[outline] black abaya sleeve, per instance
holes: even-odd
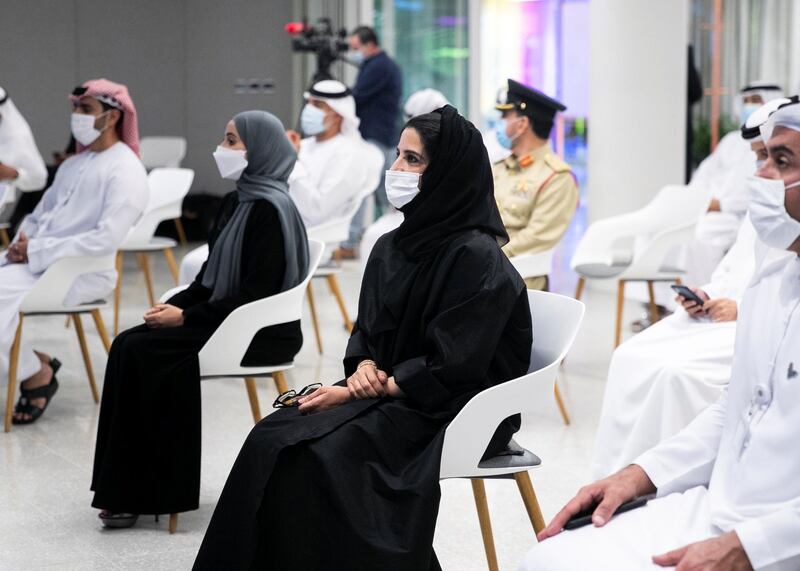
[[[442,288],[437,314],[429,321],[424,333],[426,353],[395,364],[392,372],[396,381],[407,397],[425,408],[435,408],[460,395],[482,389],[525,373],[529,360],[532,330],[526,292],[518,277],[510,273],[505,256],[497,249],[487,252],[479,248],[464,250],[457,264],[453,265],[448,287]],[[490,378],[490,368],[496,378]]]
[[[358,320],[353,323],[353,329],[350,336],[343,361],[346,378],[350,377],[355,371],[359,363],[364,360],[372,358],[372,354],[368,347],[365,334],[359,329]]]
[[[256,201],[246,223],[242,252],[241,269],[241,286],[235,295],[215,301],[205,300],[184,308],[184,321],[187,326],[218,326],[233,310],[242,305],[280,292],[285,271],[285,258],[283,237],[277,211],[274,206],[265,201]],[[202,275],[202,271],[193,284],[211,293],[208,289],[199,284]]]

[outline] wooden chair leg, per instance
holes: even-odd
[[[625,280],[618,280],[617,306],[614,345],[615,349],[619,345],[621,341],[622,323],[624,304]]]
[[[245,382],[249,400],[254,422],[254,424],[259,422],[263,418],[261,414],[255,379],[252,377],[246,377]]]
[[[95,324],[97,330],[105,349],[108,355],[110,348],[111,344],[99,309],[91,310],[91,314]]]
[[[471,482],[479,520],[489,571],[498,571],[498,566],[489,513],[484,484],[483,480],[479,479],[472,479]]]
[[[122,280],[123,252],[119,250],[116,255],[115,266],[117,274],[117,282],[114,294],[114,314],[113,333],[115,337],[119,332],[119,318]]]
[[[176,285],[179,285],[179,271],[178,266],[173,255],[171,248],[165,248],[163,251],[165,257],[174,281]]]
[[[278,393],[280,394],[288,391],[288,385],[283,371],[277,371],[272,374]]]
[[[577,282],[575,294],[575,298],[576,300],[580,300],[584,289],[585,284],[585,280],[583,277],[579,277]]]
[[[149,258],[147,254],[142,252],[137,253],[137,258],[141,269],[144,274],[149,303],[151,307],[155,305],[155,299],[153,289],[152,278],[149,265]]]
[[[649,302],[648,306],[649,310],[651,324],[655,323],[659,320],[659,316],[658,309],[655,298],[654,286],[654,282],[648,279],[647,284]]]
[[[557,382],[554,386],[554,393],[557,404],[564,423],[566,425],[570,425],[570,418],[558,386]]]
[[[307,296],[314,330],[319,354],[323,353],[322,343],[321,338],[318,319],[315,304],[313,292],[312,283],[309,281],[307,289]]]
[[[86,369],[93,398],[95,403],[99,403],[99,395],[95,380],[92,366],[81,318],[79,314],[74,314],[72,315],[75,326],[75,328]]]
[[[172,534],[176,533],[177,529],[178,518],[178,514],[176,513],[172,513],[171,515],[170,513],[169,524],[169,533]]]
[[[9,247],[10,245],[10,238],[8,232],[6,228],[0,228],[0,243],[4,249]]]
[[[349,333],[352,333],[353,325],[348,313],[344,300],[335,275],[332,274],[325,277],[327,282],[336,300],[343,318],[345,327]]]
[[[174,221],[179,241],[182,246],[186,246],[188,243],[184,228],[182,222],[181,218],[175,218]]]
[[[15,393],[17,378],[17,370],[20,350],[23,321],[23,314],[19,314],[19,320],[14,339],[10,352],[6,406],[4,422],[4,430],[7,434],[11,430]]]
[[[517,484],[535,533],[538,534],[545,526],[545,522],[534,490],[528,472],[520,472],[513,475]]]

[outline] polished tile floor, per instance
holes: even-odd
[[[147,517],[131,530],[104,531],[91,504],[89,487],[99,407],[93,404],[74,331],[65,328],[63,317],[39,317],[26,321],[25,335],[35,340],[36,347],[62,359],[61,389],[42,419],[32,426],[15,427],[10,434],[0,434],[0,569],[189,569],[233,460],[253,423],[243,382],[235,379],[203,382],[203,447],[200,509],[180,516],[178,534],[168,535],[166,517],[158,523]],[[548,520],[586,479],[612,343],[613,303],[611,293],[588,291],[586,319],[559,381],[573,420],[571,427],[563,425],[554,402],[529,403],[518,440],[543,458],[543,466],[531,474],[545,516]],[[442,482],[442,500],[434,545],[444,570],[486,569],[486,563],[469,482],[456,480]],[[303,321],[306,342],[287,378],[291,386],[300,387],[313,381],[336,381],[342,376],[340,361],[347,339],[338,310],[324,282],[314,283],[326,352],[318,356],[308,316]],[[535,539],[514,481],[492,481],[486,483],[500,569],[515,570]],[[122,327],[137,325],[147,305],[144,284],[132,257],[125,261]],[[360,265],[349,262],[339,280],[351,311],[355,315]],[[90,348],[99,384],[106,358],[98,337],[88,323]],[[158,293],[172,286],[164,258],[154,257],[154,277]],[[258,381],[262,407],[265,412],[277,393],[271,380]],[[573,292],[575,278],[563,273],[553,281],[565,294]],[[639,313],[636,304],[626,307],[626,322]],[[104,315],[109,328],[113,318],[110,309]]]

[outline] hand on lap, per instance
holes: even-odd
[[[346,387],[336,386],[323,386],[307,396],[298,399],[299,404],[299,411],[304,414],[320,412],[334,408],[351,400],[350,393]]]
[[[387,386],[388,380],[388,375],[383,371],[377,368],[376,364],[372,360],[361,361],[354,373],[347,380],[347,389],[351,397],[355,399],[378,398],[389,395]]]
[[[745,551],[736,533],[732,531],[718,537],[694,543],[661,555],[653,556],[653,563],[663,567],[675,567],[676,571],[752,571],[752,567]]]
[[[157,304],[147,311],[143,317],[145,322],[148,327],[153,328],[178,327],[183,325],[184,321],[183,310],[175,306],[167,304]]]
[[[577,514],[589,508],[593,505],[598,505],[593,513],[592,522],[597,527],[601,527],[606,524],[620,505],[639,496],[654,492],[656,489],[642,468],[636,465],[631,465],[609,477],[583,487],[578,492],[553,519],[537,536],[538,540],[542,541],[561,532],[565,523]]]

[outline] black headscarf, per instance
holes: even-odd
[[[235,115],[234,122],[238,132],[247,149],[248,164],[237,183],[238,204],[231,218],[222,230],[210,253],[203,279],[202,285],[213,290],[211,300],[226,298],[238,290],[240,283],[240,262],[246,222],[254,201],[265,200],[274,206],[278,214],[284,241],[286,266],[281,291],[287,290],[302,282],[308,270],[309,256],[306,229],[293,201],[288,194],[288,178],[294,168],[297,156],[287,137],[280,121],[273,115],[264,111],[247,111]]]
[[[494,198],[493,177],[490,161],[480,133],[473,124],[460,115],[454,107],[447,105],[435,111],[441,115],[441,125],[438,145],[421,177],[420,192],[411,202],[402,209],[405,218],[394,237],[396,245],[410,258],[423,258],[433,253],[445,242],[466,231],[476,229],[495,237],[501,247],[509,240]]]

